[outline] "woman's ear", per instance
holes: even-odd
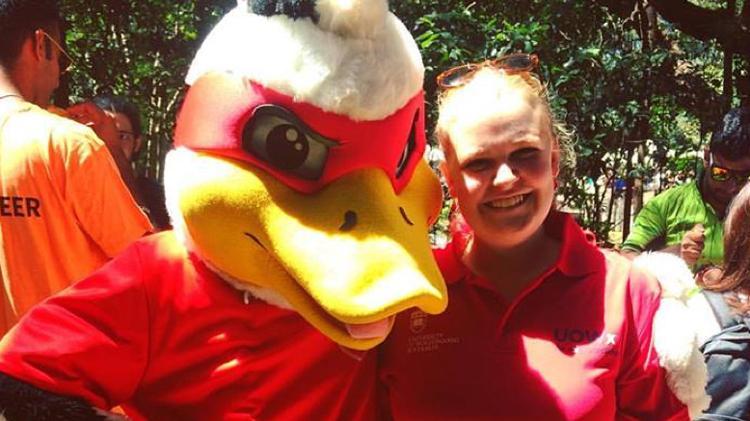
[[[450,196],[454,198],[456,197],[454,191],[453,183],[450,175],[450,171],[447,163],[445,159],[439,164],[439,169],[443,179],[448,189]]]

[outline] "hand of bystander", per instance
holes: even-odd
[[[106,113],[94,103],[87,102],[71,106],[67,111],[70,118],[92,128],[99,138],[103,141],[110,153],[119,171],[121,178],[138,204],[143,207],[145,202],[136,186],[136,182],[135,175],[129,161],[122,150],[120,136],[114,117]]]
[[[685,233],[682,239],[680,247],[680,255],[687,264],[691,267],[693,267],[699,259],[704,249],[705,237],[705,227],[699,223],[693,226],[693,228]]]
[[[115,148],[119,148],[120,139],[115,120],[112,116],[106,113],[93,103],[86,102],[74,105],[66,110],[70,118],[91,128],[106,145],[110,151]]]

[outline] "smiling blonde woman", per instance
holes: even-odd
[[[625,258],[598,250],[570,216],[554,210],[555,191],[565,148],[559,145],[566,139],[552,115],[544,85],[531,72],[538,62],[534,55],[518,54],[498,60],[454,68],[440,76],[438,83],[443,88],[436,133],[446,157],[442,171],[467,227],[444,249],[434,251],[449,288],[449,307],[442,315],[427,315],[417,310],[400,315],[379,356],[380,377],[388,398],[383,410],[396,420],[514,419],[563,420],[688,420],[687,408],[671,393],[652,343],[652,318],[659,305],[659,287],[655,280],[632,268]]]

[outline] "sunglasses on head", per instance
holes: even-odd
[[[739,171],[733,170],[717,165],[714,161],[713,154],[709,154],[709,170],[711,178],[715,181],[720,182],[725,182],[733,178],[738,184],[743,184],[750,181],[750,171]]]
[[[61,74],[67,73],[71,69],[75,63],[71,57],[66,51],[60,44],[59,42],[55,41],[53,37],[43,30],[40,30],[43,35],[47,38],[50,43],[56,47],[60,53],[58,56],[58,60]]]
[[[444,90],[459,87],[467,83],[474,75],[479,70],[487,67],[502,70],[507,74],[514,74],[533,71],[538,65],[539,61],[537,55],[533,54],[519,53],[506,55],[496,59],[488,60],[478,63],[467,64],[451,68],[438,75],[436,80],[438,87]]]

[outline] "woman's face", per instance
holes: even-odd
[[[493,247],[506,248],[523,243],[540,230],[554,199],[554,180],[559,171],[559,152],[553,138],[546,109],[539,99],[526,93],[515,90],[504,95],[495,110],[481,110],[477,113],[468,111],[458,116],[447,132],[450,144],[445,150],[446,162],[443,169],[453,196],[458,202],[462,214],[473,230],[476,239]]]
[[[134,156],[140,148],[140,137],[136,135],[130,120],[124,113],[117,112],[111,114],[115,119],[119,137],[121,149],[122,149],[124,154],[128,161],[132,161]]]

